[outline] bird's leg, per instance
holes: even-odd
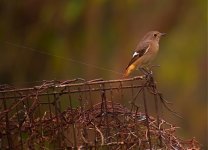
[[[137,68],[146,76],[149,74],[148,70],[142,67]]]
[[[144,74],[144,78],[148,80],[152,78],[152,72],[153,71],[149,70],[149,68],[145,67],[147,68],[141,67],[137,68]]]
[[[150,66],[150,68],[148,67],[146,67],[146,69],[148,73],[148,75],[152,75],[153,73]]]
[[[144,74],[144,78],[150,82],[150,83],[153,82],[153,73],[151,69],[152,67],[149,68],[149,67],[144,68],[142,67],[137,68]]]
[[[160,67],[160,65],[153,65],[149,67],[145,67],[147,68],[146,73],[147,71],[148,75],[151,75],[152,77],[153,73],[152,68],[156,67]]]

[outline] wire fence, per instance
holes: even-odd
[[[87,149],[110,149],[114,150],[123,149],[191,149],[200,149],[200,144],[194,138],[189,140],[183,140],[176,135],[176,131],[178,127],[166,121],[161,115],[161,106],[175,116],[180,117],[177,113],[170,109],[169,104],[158,91],[152,75],[147,76],[140,76],[128,79],[112,80],[105,80],[99,79],[88,81],[81,79],[77,79],[65,81],[44,81],[38,86],[27,88],[17,89],[7,85],[0,85],[0,149],[78,149],[82,150]],[[154,108],[154,112],[150,111],[150,102]]]

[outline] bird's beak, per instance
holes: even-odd
[[[161,33],[161,37],[162,36],[166,35],[166,33]]]

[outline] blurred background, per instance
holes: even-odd
[[[0,0],[0,48],[1,52],[0,57],[0,84],[11,84],[18,87],[28,87],[38,83],[35,81],[48,80],[66,80],[80,77],[89,80],[98,78],[109,79],[119,79],[130,59],[133,51],[137,43],[147,31],[154,30],[167,33],[167,36],[161,39],[160,44],[160,52],[153,64],[161,66],[154,69],[155,78],[160,90],[168,100],[174,102],[174,106],[179,113],[185,118],[177,125],[181,126],[180,135],[184,138],[189,138],[196,137],[206,148],[207,128],[207,32],[207,8],[206,0],[129,0],[125,1],[113,0],[93,0],[89,1],[79,0],[64,0],[60,1],[50,0],[28,0],[16,1]],[[138,75],[138,71],[133,75]]]

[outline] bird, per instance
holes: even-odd
[[[139,43],[138,43],[134,53],[133,54],[132,58],[129,63],[125,70],[124,77],[128,77],[132,72],[138,68],[148,68],[148,67],[154,59],[156,56],[158,52],[159,48],[159,42],[161,37],[167,33],[161,33],[158,31],[148,31],[150,32],[146,33]]]

